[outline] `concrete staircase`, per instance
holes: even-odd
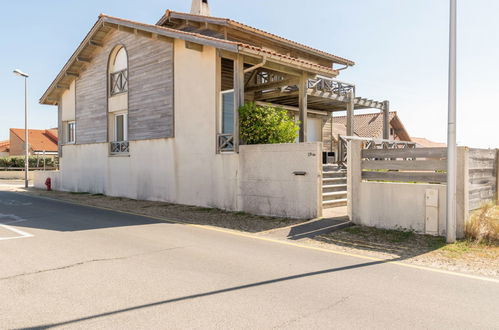
[[[323,180],[322,184],[323,202],[323,209],[338,207],[347,205],[347,175],[346,170],[341,168],[334,164],[323,164]]]

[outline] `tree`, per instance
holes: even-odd
[[[241,106],[239,110],[240,120],[240,136],[242,141],[247,144],[264,144],[291,143],[295,142],[299,131],[299,121],[294,120],[285,109],[277,107],[267,106],[259,106],[252,102]]]

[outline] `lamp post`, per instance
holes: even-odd
[[[456,182],[457,167],[456,126],[456,60],[457,10],[457,0],[450,0],[450,18],[449,41],[449,75],[448,98],[448,142],[447,187],[447,197],[446,206],[447,210],[446,221],[446,239],[447,243],[454,243],[456,240]]]
[[[28,188],[28,182],[29,160],[29,153],[28,132],[28,107],[27,92],[28,84],[27,82],[29,75],[25,73],[18,69],[17,69],[13,71],[13,73],[24,78],[25,82],[25,188]]]

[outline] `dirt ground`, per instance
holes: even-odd
[[[253,233],[261,232],[288,226],[304,222],[304,220],[259,216],[249,214],[241,212],[230,212],[218,209],[198,207],[160,202],[134,200],[126,198],[104,196],[100,194],[74,193],[55,191],[48,191],[32,188],[26,189],[18,187],[15,191],[32,195],[51,198],[93,206],[128,212],[170,220],[179,221],[192,224],[208,225]]]
[[[499,244],[478,244],[464,240],[459,241],[454,244],[446,244],[444,238],[425,235],[419,235],[412,232],[391,231],[359,226],[354,226],[306,240],[308,244],[351,253],[369,256],[382,259],[390,259],[412,264],[447,270],[499,278]]]

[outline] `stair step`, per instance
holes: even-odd
[[[337,196],[346,195],[347,193],[347,191],[341,191],[337,192],[331,192],[323,193],[322,196],[324,197],[328,197]]]
[[[327,182],[329,183],[333,182],[342,181],[346,181],[346,178],[341,177],[338,177],[334,178],[323,178],[323,184]]]
[[[336,200],[331,200],[323,201],[323,205],[332,205],[346,203],[348,202],[348,199],[334,199]]]
[[[346,188],[347,186],[347,184],[332,184],[330,185],[323,185],[322,188],[325,189],[344,188],[342,187]]]

